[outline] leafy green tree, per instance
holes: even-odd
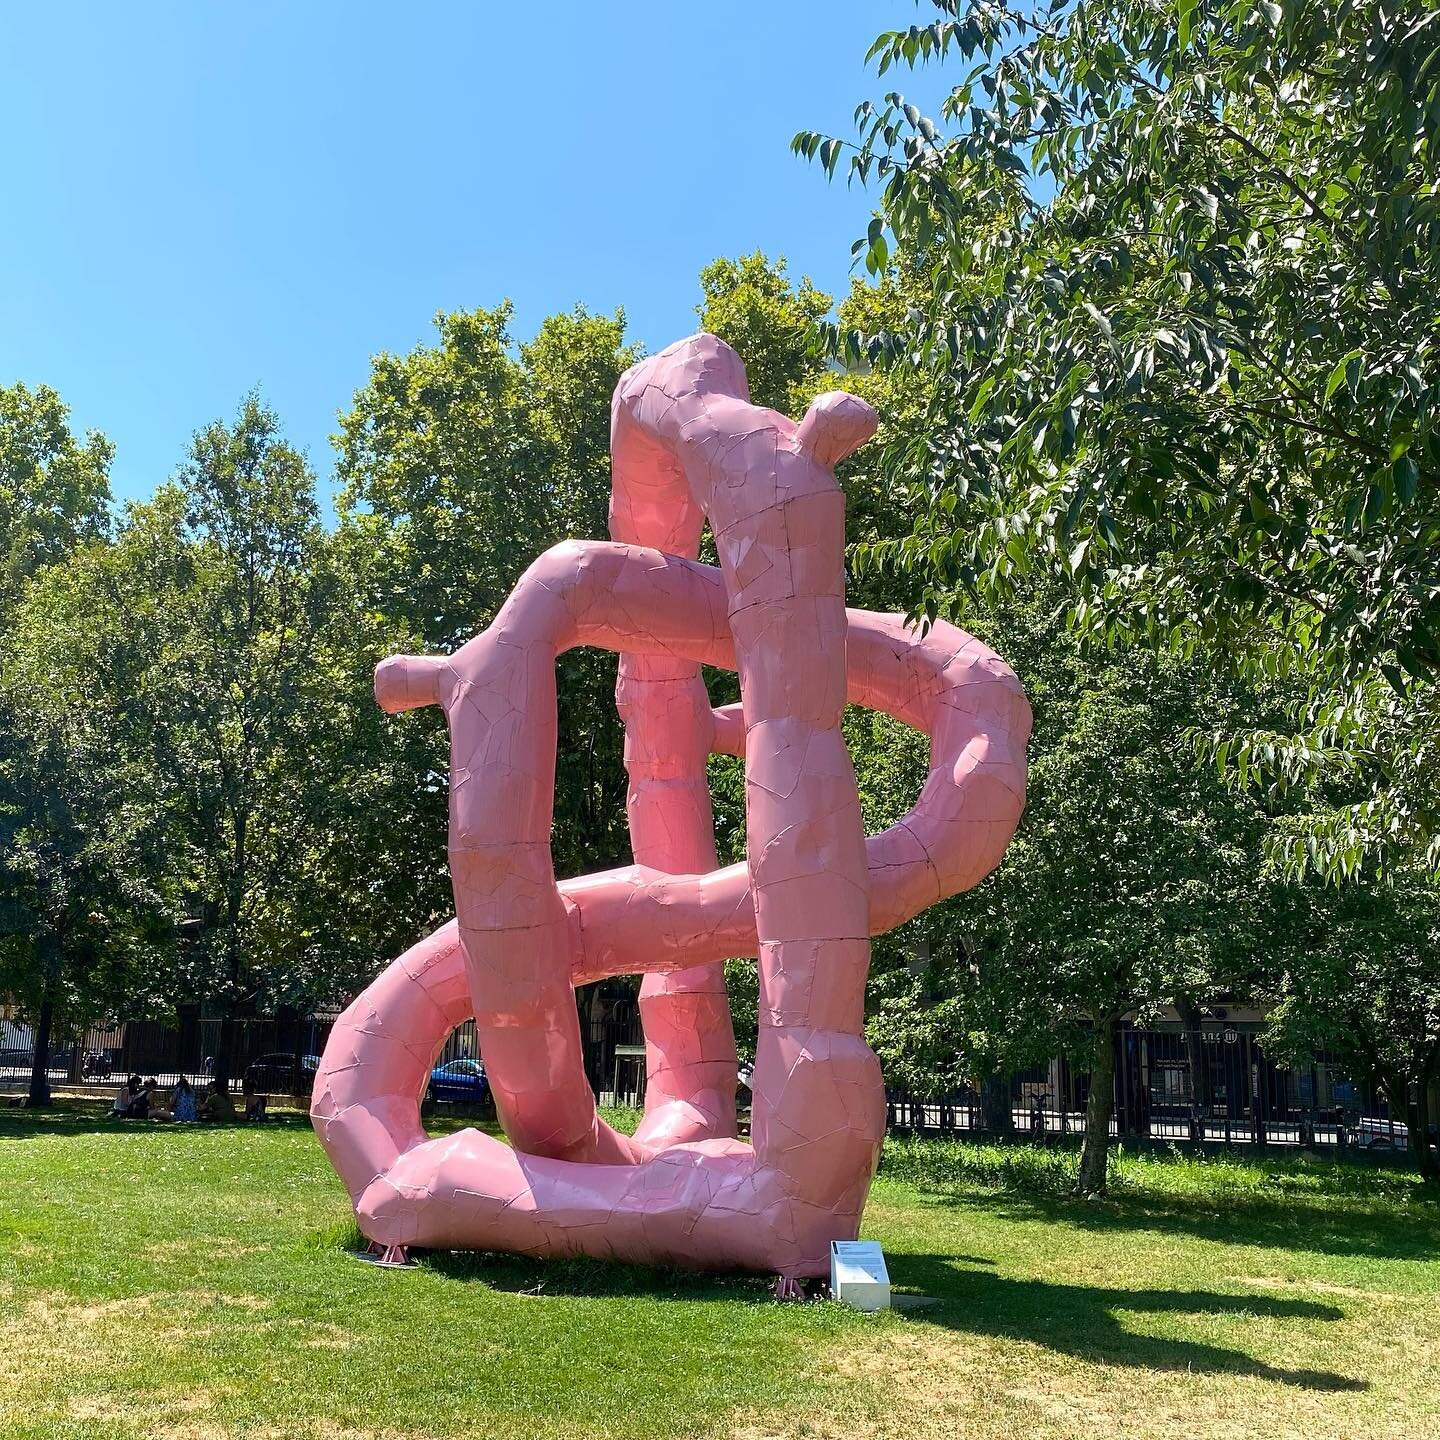
[[[1300,1064],[1322,1052],[1379,1082],[1394,1114],[1406,1117],[1411,1158],[1429,1185],[1440,1185],[1440,1156],[1429,1138],[1436,1119],[1431,1094],[1440,1079],[1440,903],[1433,888],[1407,891],[1358,883],[1334,889],[1297,891],[1290,897],[1296,915],[1281,940],[1278,1003],[1269,1015],[1268,1040],[1273,1051]]]
[[[49,1103],[48,1078],[57,1020],[71,1031],[124,1005],[137,1017],[156,1002],[157,959],[169,930],[165,897],[155,884],[160,827],[153,795],[127,741],[127,721],[109,697],[92,689],[75,694],[55,675],[46,608],[55,590],[40,582],[16,604],[0,645],[0,730],[9,738],[0,753],[0,991],[21,1004],[35,1022],[29,1104]]]
[[[164,855],[151,887],[169,898],[172,940],[183,916],[185,943],[171,945],[164,987],[173,1000],[205,1000],[222,1014],[215,1079],[228,1081],[238,1015],[255,1006],[330,996],[346,964],[346,895],[326,888],[320,858],[343,839],[334,822],[351,757],[335,737],[346,737],[348,713],[336,658],[353,623],[318,512],[313,476],[303,457],[283,440],[274,414],[250,396],[231,425],[218,421],[197,433],[187,462],[148,504],[129,506],[112,544],[88,547],[33,586],[33,647],[49,656],[50,684],[59,702],[78,708],[95,702],[124,721],[110,806],[117,817],[136,804],[160,807]]]
[[[1211,768],[1198,765],[1184,737],[1195,723],[1254,703],[1205,664],[1141,651],[1102,657],[1055,623],[1056,592],[1043,586],[995,614],[977,613],[970,623],[1016,667],[1035,714],[1026,814],[999,870],[975,890],[934,907],[891,936],[877,940],[872,968],[870,1035],[891,1077],[921,1095],[952,1093],[958,1082],[977,1086],[989,1126],[1009,1128],[1009,1075],[1062,1051],[1085,1058],[1090,1075],[1080,1187],[1087,1194],[1105,1189],[1116,1035],[1122,1019],[1150,1019],[1164,1007],[1194,1010],[1236,987],[1253,988],[1261,934],[1280,923],[1279,885],[1262,880],[1260,846],[1268,820],[1253,799],[1230,791]],[[876,818],[891,823],[913,800],[926,766],[925,747],[878,731],[897,727],[865,718],[873,739],[855,748],[863,795],[889,795]],[[885,782],[880,755],[890,754],[893,780]]]
[[[21,384],[0,388],[0,615],[15,599],[24,580],[38,570],[64,557],[78,544],[103,535],[108,527],[108,469],[114,451],[105,437],[93,431],[80,442],[68,424],[68,410],[54,390],[42,385],[34,389]]]
[[[30,1091],[32,1104],[46,1101],[50,1043],[56,1013],[79,1015],[98,998],[91,965],[98,935],[116,919],[116,910],[95,896],[118,851],[87,850],[77,821],[100,797],[71,774],[70,760],[81,743],[82,721],[55,712],[46,695],[44,670],[26,663],[22,623],[15,618],[29,580],[78,546],[100,539],[108,528],[110,442],[96,432],[79,441],[68,424],[68,410],[50,387],[0,386],[0,688],[0,972],[0,989],[21,1002],[36,1022]]]
[[[283,440],[277,417],[251,395],[230,425],[217,421],[199,431],[177,479],[178,569],[156,598],[182,633],[152,658],[151,693],[170,747],[176,812],[189,843],[188,906],[201,923],[187,955],[195,970],[191,984],[220,1008],[226,1022],[216,1059],[216,1080],[227,1081],[231,1054],[230,1022],[245,1006],[304,996],[306,974],[324,974],[333,937],[306,862],[330,819],[329,796],[342,759],[327,742],[327,727],[341,723],[334,640],[350,601],[342,592],[318,512],[314,476],[304,458]]]
[[[581,309],[548,318],[532,340],[516,348],[509,333],[510,306],[437,316],[438,342],[402,356],[375,356],[371,376],[342,420],[339,434],[340,542],[371,625],[356,667],[365,676],[386,653],[403,650],[451,650],[489,623],[523,570],[549,545],[570,537],[604,538],[609,494],[609,404],[615,383],[637,353],[624,344],[624,315],[595,316]],[[558,870],[563,874],[616,864],[627,856],[621,726],[613,702],[615,658],[591,651],[562,658],[554,845]],[[444,850],[445,794],[435,779],[448,765],[443,725],[424,712],[382,725],[388,762],[372,789],[372,836],[386,851],[407,857],[415,893],[407,910],[417,926],[449,910],[448,879],[432,858]],[[354,705],[374,709],[365,677],[351,691]]]
[[[734,259],[719,258],[703,269],[700,276],[702,299],[698,311],[703,329],[718,336],[735,349],[745,363],[751,398],[755,404],[790,413],[801,412],[812,397],[807,383],[822,373],[812,354],[815,324],[831,310],[832,297],[814,287],[807,276],[792,284],[783,256],[772,262],[760,251]]]
[[[1298,674],[1302,696],[1283,727],[1216,736],[1216,753],[1235,778],[1308,788],[1310,813],[1276,837],[1275,857],[1290,868],[1351,875],[1364,865],[1436,874],[1440,861],[1430,741],[1440,649],[1440,488],[1436,488],[1440,243],[1434,127],[1440,119],[1440,32],[1431,3],[1305,5],[1296,0],[1063,0],[1037,9],[982,0],[939,0],[940,19],[880,36],[871,52],[880,69],[950,61],[956,80],[936,120],[894,92],[857,110],[858,143],[803,133],[794,145],[828,170],[879,184],[881,209],[859,249],[877,274],[896,262],[927,281],[911,314],[836,343],[876,364],[927,368],[934,382],[927,422],[891,447],[892,471],[917,500],[913,530],[877,553],[925,583],[932,614],[964,589],[1002,595],[1037,567],[1064,580],[1079,627],[1107,638],[1205,640],[1262,672]]]
[[[1205,1002],[1224,990],[1257,950],[1259,845],[1264,821],[1254,808],[1229,795],[1213,772],[1199,769],[1184,748],[1183,735],[1215,698],[1193,666],[1133,662],[1064,676],[1061,694],[1050,687],[1063,675],[1031,673],[1026,677],[1040,715],[1033,755],[1029,813],[993,886],[973,895],[975,947],[1004,963],[1009,985],[1031,992],[1020,1001],[1051,1014],[1058,1037],[1083,1016],[1092,1050],[1080,1188],[1086,1193],[1104,1189],[1112,1104],[1115,1033],[1125,1015],[1147,1016],[1181,996]]]

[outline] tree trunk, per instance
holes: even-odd
[[[983,1076],[980,1088],[980,1112],[982,1129],[990,1134],[1007,1135],[1013,1131],[1013,1118],[1011,1104],[1011,1077],[1008,1073],[996,1072]]]
[[[243,911],[247,868],[248,812],[240,805],[236,805],[232,822],[233,849],[231,857],[232,866],[226,893],[225,925],[228,989],[224,999],[224,1008],[213,1076],[223,1094],[228,1095],[234,1059],[236,1036],[235,1009],[239,992],[243,958],[240,923]]]
[[[50,1063],[51,1041],[55,1006],[52,992],[48,987],[44,993],[34,1034],[34,1046],[27,1104],[33,1108],[48,1107],[51,1101],[48,1073]]]
[[[1116,1029],[1116,1019],[1107,1016],[1096,1022],[1083,1146],[1077,1189],[1082,1196],[1104,1193],[1107,1181],[1109,1129],[1114,1103],[1114,1044]]]
[[[1186,1056],[1190,1074],[1190,1100],[1192,1115],[1197,1121],[1209,1113],[1210,1101],[1209,1073],[1204,1049],[1201,1009],[1189,996],[1178,996],[1175,1001],[1175,1007],[1183,1027]]]
[[[230,1084],[236,1033],[236,1024],[234,1016],[228,1011],[222,1018],[212,1077],[222,1093],[228,1093]]]
[[[242,960],[239,924],[243,906],[243,888],[232,879],[226,899],[224,940],[228,986],[224,998],[224,1006],[212,1080],[216,1081],[222,1094],[228,1094],[233,1069],[237,1027],[235,1014],[242,970]],[[235,862],[234,875],[244,874],[247,825],[243,812],[236,815],[234,827]]]
[[[1434,1061],[1422,1068],[1416,1084],[1416,1100],[1409,1100],[1407,1086],[1407,1102],[1408,1146],[1412,1160],[1427,1185],[1440,1187],[1440,1158],[1432,1147],[1429,1132],[1431,1109],[1429,1092],[1437,1067]]]

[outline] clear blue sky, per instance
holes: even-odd
[[[6,138],[0,254],[0,382],[51,383],[70,405],[76,426],[101,428],[117,445],[113,484],[118,497],[144,496],[177,465],[193,431],[257,385],[324,477],[330,472],[329,433],[377,350],[405,350],[430,336],[434,312],[514,299],[518,339],[548,313],[574,305],[627,310],[632,335],[654,348],[693,329],[699,267],[716,256],[761,248],[837,292],[847,283],[850,241],[863,230],[871,201],[789,155],[790,135],[806,126],[848,135],[854,103],[910,78],[875,80],[861,60],[876,32],[931,17],[910,0],[732,0],[707,6],[674,0],[533,4],[83,4],[52,1],[8,8],[0,35],[0,131]],[[916,91],[940,93],[934,75]]]

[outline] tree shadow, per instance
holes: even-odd
[[[35,1109],[0,1107],[0,1144],[9,1139],[61,1138],[94,1133],[161,1136],[172,1138],[224,1131],[310,1130],[309,1116],[301,1111],[270,1111],[262,1122],[254,1123],[237,1118],[216,1122],[172,1122],[112,1118],[106,1108],[96,1103],[82,1102],[78,1105]]]
[[[217,1122],[188,1122],[180,1123],[113,1119],[108,1112],[114,1095],[91,1099],[58,1098],[51,1106],[36,1109],[0,1102],[0,1144],[9,1138],[60,1137],[92,1133],[130,1134],[143,1132],[170,1135],[204,1133],[217,1130],[311,1129],[307,1100],[300,1097],[289,1097],[296,1108],[270,1108],[258,1126],[238,1118]],[[432,1138],[473,1127],[504,1138],[497,1121],[491,1113],[478,1113],[462,1110],[448,1110],[442,1114],[427,1116],[423,1125]],[[240,1096],[232,1096],[237,1108],[244,1109]]]
[[[455,1281],[477,1283],[499,1292],[517,1295],[580,1298],[621,1298],[625,1297],[697,1302],[720,1300],[758,1305],[772,1303],[773,1278],[749,1272],[700,1272],[668,1267],[653,1267],[581,1257],[565,1259],[536,1259],[507,1253],[434,1250],[413,1255],[427,1270]]]
[[[1357,1195],[1349,1206],[1342,1195],[1318,1205],[1299,1192],[1268,1197],[1125,1194],[1088,1198],[1003,1193],[974,1194],[911,1183],[925,1203],[948,1208],[980,1210],[999,1217],[1069,1226],[1095,1234],[1145,1232],[1180,1235],[1214,1242],[1382,1259],[1433,1260],[1440,1256],[1440,1206],[1396,1201],[1377,1203],[1379,1196]]]
[[[1308,1300],[1195,1290],[1131,1289],[1064,1284],[1003,1276],[968,1257],[894,1253],[888,1257],[893,1282],[939,1300],[939,1306],[910,1312],[911,1320],[968,1333],[1024,1341],[1093,1363],[1128,1366],[1163,1372],[1208,1372],[1244,1375],[1314,1390],[1353,1391],[1369,1389],[1369,1382],[1323,1371],[1279,1368],[1235,1350],[1201,1342],[1140,1334],[1124,1329],[1116,1312],[1220,1314],[1335,1321],[1345,1316],[1339,1307]]]
[[[940,1301],[937,1306],[908,1312],[907,1320],[973,1334],[1021,1341],[1090,1362],[1165,1372],[1206,1372],[1248,1376],[1318,1391],[1368,1390],[1370,1382],[1325,1371],[1274,1366],[1239,1351],[1203,1342],[1133,1333],[1119,1323],[1122,1312],[1181,1313],[1337,1321],[1346,1313],[1335,1305],[1297,1298],[1239,1295],[1203,1290],[1132,1289],[1063,1284],[996,1274],[993,1260],[977,1255],[894,1254],[888,1256],[893,1282]],[[684,1302],[730,1302],[758,1306],[772,1304],[770,1279],[750,1273],[706,1274],[585,1259],[539,1260],[499,1253],[433,1251],[417,1256],[426,1269],[461,1283],[478,1283],[507,1294],[575,1298],[638,1298]]]

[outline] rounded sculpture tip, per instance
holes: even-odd
[[[798,428],[797,436],[800,446],[818,462],[832,468],[873,436],[879,424],[875,409],[858,396],[845,392],[824,392],[812,402]]]
[[[375,670],[374,693],[378,704],[386,713],[393,714],[440,702],[439,684],[446,665],[444,657],[394,655],[382,660]]]

